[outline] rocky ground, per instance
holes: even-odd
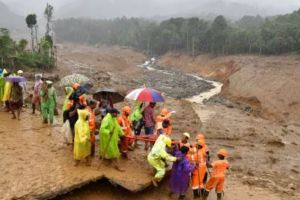
[[[177,98],[189,97],[209,89],[212,86],[184,75],[184,71],[172,70],[165,73],[158,71],[150,71],[136,67],[136,65],[144,62],[146,56],[129,49],[113,48],[99,49],[69,44],[59,46],[58,68],[53,73],[61,77],[72,72],[82,73],[92,78],[95,87],[113,87],[124,92],[145,84],[163,91],[167,97],[166,103],[157,105],[156,114],[163,107],[178,111],[172,118],[174,126],[174,139],[180,138],[182,132],[190,132],[193,139],[200,130],[206,134],[209,147],[214,159],[216,150],[224,146],[231,153],[229,158],[232,168],[228,175],[225,199],[299,199],[299,170],[300,162],[299,158],[300,138],[299,126],[295,124],[282,124],[257,117],[252,111],[238,102],[226,100],[222,96],[213,98],[206,105],[191,103]],[[98,169],[99,160],[94,159],[92,167],[88,167],[83,164],[78,167],[73,167],[72,154],[70,148],[64,144],[59,125],[60,117],[56,120],[57,125],[53,127],[43,126],[39,116],[30,116],[30,110],[25,109],[20,122],[10,120],[8,113],[0,112],[0,132],[2,144],[0,150],[2,155],[0,169],[0,193],[3,199],[38,199],[55,196],[72,190],[93,181],[106,177],[116,184],[133,191],[141,190],[150,184],[151,170],[145,160],[146,153],[142,149],[130,153],[130,160],[122,161],[127,173],[118,173],[109,166],[103,165]],[[158,189],[150,188],[136,194],[104,182],[98,182],[63,196],[57,197],[57,199],[147,199],[176,199],[176,197],[168,197],[167,179]],[[120,108],[125,104],[132,104],[131,100],[116,106]],[[212,192],[211,199],[216,197]],[[224,72],[218,74],[230,75]],[[190,191],[187,198],[191,198]]]

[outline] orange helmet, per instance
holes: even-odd
[[[203,139],[199,139],[198,141],[197,139],[197,144],[203,146],[205,145],[205,140]]]
[[[78,83],[74,83],[72,86],[73,89],[75,90],[79,88],[80,86],[80,84]]]
[[[228,153],[226,149],[220,149],[217,154],[220,155],[221,155],[225,157],[229,156],[228,155]]]
[[[205,140],[205,138],[204,134],[200,133],[198,133],[197,137],[196,135],[196,140],[201,140],[201,139]]]
[[[128,106],[126,106],[122,108],[122,112],[125,113],[126,113],[130,114],[131,110],[132,109]]]
[[[162,112],[159,114],[164,116],[168,114],[169,113],[168,109],[164,108],[160,111]]]

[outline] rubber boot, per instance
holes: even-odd
[[[199,189],[194,189],[193,191],[193,195],[194,199],[200,198]]]
[[[202,198],[204,194],[205,189],[201,188],[200,191],[200,198]]]
[[[221,200],[222,198],[222,193],[217,193],[217,200]]]
[[[204,190],[203,195],[201,199],[202,200],[207,200],[208,196],[209,196],[209,192],[206,190]]]
[[[35,114],[35,104],[33,102],[32,107],[32,114]]]

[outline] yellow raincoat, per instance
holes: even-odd
[[[1,102],[4,94],[5,82],[5,80],[4,76],[7,72],[6,69],[3,69],[2,73],[0,75],[0,100]]]
[[[154,145],[152,149],[147,158],[148,159],[148,163],[154,168],[156,169],[155,179],[160,180],[164,177],[166,171],[165,162],[163,161],[169,161],[174,162],[178,159],[177,158],[171,155],[166,152],[166,146],[171,146],[171,139],[168,137],[164,135],[160,135]]]
[[[5,83],[4,90],[4,94],[2,100],[3,102],[8,101],[9,101],[11,95],[11,91],[13,84],[12,82],[6,81]]]
[[[85,158],[91,154],[91,153],[90,132],[88,119],[87,118],[89,113],[85,110],[78,110],[78,119],[75,125],[75,129],[74,148],[74,159],[76,160],[80,160]]]

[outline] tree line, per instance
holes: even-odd
[[[28,42],[25,38],[18,41],[13,40],[10,35],[9,30],[5,28],[0,28],[0,66],[10,68],[17,66],[20,67],[28,67],[44,69],[49,69],[53,67],[55,63],[53,48],[53,42],[51,34],[51,27],[53,12],[53,8],[51,5],[47,4],[44,14],[47,21],[46,28],[46,32],[43,38],[38,39],[38,27],[37,16],[34,14],[28,14],[25,20],[27,26],[30,30],[31,40],[31,50],[27,49]]]
[[[245,16],[241,19],[235,22],[230,22],[220,15],[211,21],[207,21],[197,18],[173,18],[157,23],[150,20],[135,18],[120,18],[109,20],[101,19],[97,20],[87,19],[77,19],[73,18],[57,20],[54,25],[54,31],[59,39],[66,41],[90,44],[98,44],[127,46],[143,50],[151,54],[162,54],[171,51],[182,51],[194,55],[202,53],[223,54],[279,54],[295,52],[300,52],[300,9],[290,14],[264,18],[257,16]]]

